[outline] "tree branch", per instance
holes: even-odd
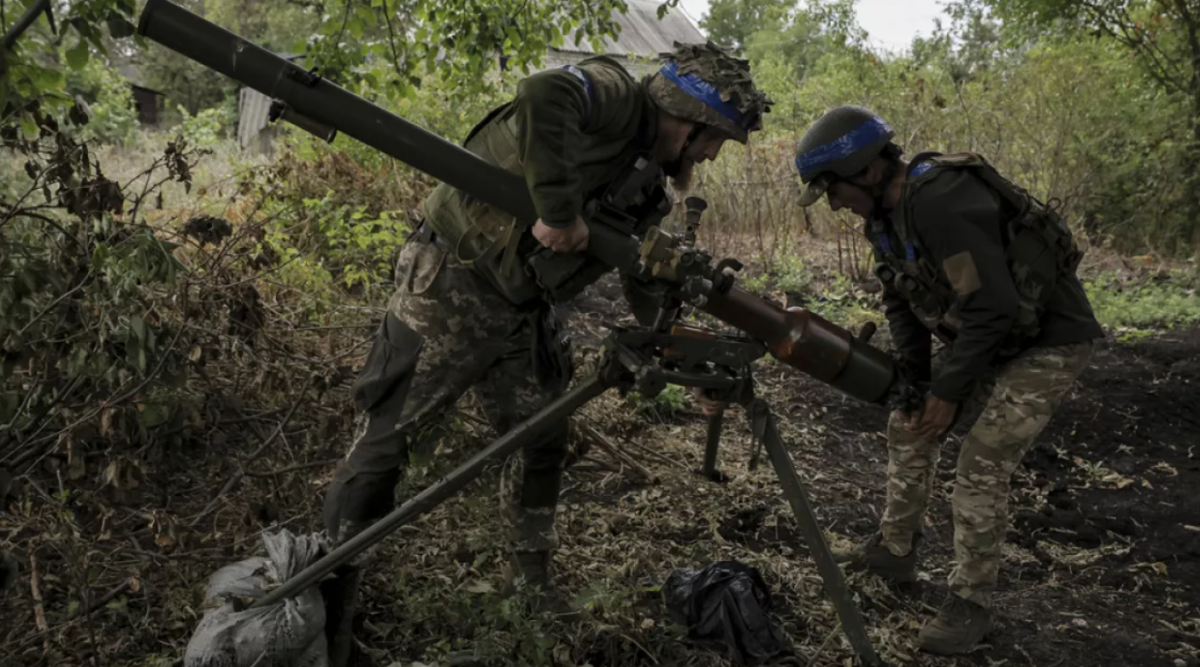
[[[393,58],[393,66],[397,72],[402,71],[399,56],[397,51],[394,32],[391,20],[391,10],[387,0],[383,0],[383,12],[389,35],[389,42]]]
[[[1197,106],[1197,110],[1200,110],[1200,40],[1197,35],[1197,21],[1190,11],[1186,0],[1176,0],[1176,5],[1186,27],[1189,47],[1191,55],[1192,70],[1191,75],[1192,93]]]
[[[1149,62],[1144,63],[1147,73],[1156,81],[1170,92],[1182,93],[1187,91],[1187,86],[1180,81],[1187,80],[1181,67],[1160,49],[1155,41],[1148,38],[1144,30],[1137,28],[1137,22],[1133,20],[1123,8],[1115,11],[1101,3],[1085,0],[1079,4],[1083,10],[1093,21],[1099,29],[1124,46],[1146,57]]]
[[[275,430],[268,438],[264,439],[261,445],[245,459],[238,472],[232,477],[226,483],[213,498],[201,513],[194,518],[189,524],[192,525],[215,510],[220,499],[229,492],[248,474],[245,468],[246,464],[253,461],[265,451],[267,447],[279,437],[283,430],[299,407],[304,403],[304,389],[301,389],[289,411],[281,420]]]

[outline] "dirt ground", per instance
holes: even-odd
[[[1133,344],[1102,341],[1089,367],[1026,458],[1015,479],[1010,509],[1011,525],[997,606],[1000,622],[984,647],[970,657],[938,661],[913,655],[910,649],[917,624],[931,615],[947,593],[945,581],[953,562],[953,529],[949,507],[958,445],[970,424],[961,425],[945,446],[939,468],[939,487],[929,515],[921,565],[923,583],[915,590],[891,590],[866,575],[853,575],[868,623],[903,631],[889,658],[926,664],[987,665],[1200,665],[1200,493],[1200,463],[1195,454],[1200,438],[1200,330],[1162,334]],[[799,468],[809,473],[809,487],[833,536],[855,537],[873,531],[883,510],[886,457],[883,411],[864,407],[789,368],[772,363],[774,372],[761,379],[784,421],[806,434],[819,433],[803,451],[794,451]],[[763,525],[769,509],[733,506],[721,522],[717,533],[762,554],[799,541],[785,510],[775,508],[776,526]]]
[[[773,607],[804,665],[852,665],[853,658],[769,466],[748,470],[751,442],[744,416],[729,413],[719,465],[732,479],[720,485],[694,475],[702,460],[705,421],[687,397],[656,403],[609,393],[580,411],[575,424],[595,427],[625,453],[615,456],[594,444],[567,473],[559,522],[558,578],[563,589],[589,612],[579,624],[562,624],[527,614],[516,599],[501,594],[503,559],[494,472],[387,541],[366,581],[357,634],[372,663],[384,667],[435,665],[726,665],[724,658],[687,644],[662,607],[661,585],[673,570],[732,559],[756,566],[774,593]],[[1012,521],[997,605],[1001,623],[985,647],[965,658],[933,659],[914,653],[915,633],[942,601],[952,560],[949,494],[959,433],[946,444],[920,566],[923,582],[913,590],[897,590],[866,574],[850,576],[875,647],[895,665],[1065,666],[1154,665],[1200,667],[1200,468],[1193,449],[1200,443],[1200,330],[1160,334],[1131,344],[1106,341],[1017,474],[1011,504]],[[248,475],[237,491],[205,510],[245,443],[221,440],[161,466],[117,509],[93,510],[86,493],[63,503],[72,520],[39,517],[43,540],[35,555],[41,581],[35,601],[25,569],[21,586],[0,604],[0,665],[178,665],[200,614],[205,580],[217,567],[262,551],[258,535],[267,530],[316,531],[323,488],[350,436],[349,410],[338,407],[300,447],[267,455],[255,468],[277,473]],[[769,399],[830,540],[838,543],[870,533],[882,513],[886,454],[883,410],[856,402],[770,359],[756,369],[760,394]],[[415,460],[406,488],[421,489],[492,437],[466,400],[436,455]],[[573,328],[585,367],[604,320],[617,319],[615,288],[610,283],[572,308]],[[50,540],[51,531],[75,532],[75,539]],[[72,564],[88,563],[81,581]],[[96,610],[80,621],[79,606]],[[34,534],[13,532],[15,544]],[[93,594],[79,600],[80,582]]]
[[[1195,455],[1200,425],[1200,331],[1163,335],[1131,345],[1105,343],[1016,475],[1010,509],[1012,520],[997,604],[1001,625],[978,654],[945,664],[1012,665],[1199,665],[1200,629],[1197,590],[1200,580],[1200,497],[1196,494],[1200,465]],[[947,499],[953,483],[956,441],[947,444],[940,467],[939,499],[933,504],[921,567],[931,578],[916,597],[869,596],[868,618],[878,622],[897,608],[927,617],[923,604],[935,606],[946,592],[944,582],[952,557],[952,527]],[[869,445],[878,456],[854,456],[852,442],[862,436],[833,443],[827,449],[829,474],[866,487],[862,506],[825,499],[823,508],[853,533],[872,529],[881,509],[884,455],[879,437]],[[852,407],[816,388],[805,397],[828,406],[830,423],[846,428],[856,420]]]

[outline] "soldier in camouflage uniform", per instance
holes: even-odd
[[[497,432],[504,433],[561,395],[571,379],[570,350],[552,311],[553,300],[529,269],[528,258],[538,253],[582,253],[588,246],[585,205],[634,172],[644,176],[626,211],[642,231],[672,208],[664,187],[669,176],[677,190],[685,188],[694,164],[715,158],[726,139],[745,143],[770,105],[751,80],[748,65],[710,44],[677,46],[658,72],[637,82],[614,60],[603,56],[528,76],[520,83],[514,100],[493,111],[469,135],[464,146],[488,161],[524,177],[540,219],[524,222],[443,183],[423,202],[424,221],[403,247],[396,268],[396,289],[376,341],[354,390],[357,406],[366,413],[365,427],[336,471],[326,497],[324,521],[333,540],[345,540],[395,508],[394,489],[412,449],[424,446],[438,417],[469,389]],[[504,476],[513,578],[549,589],[549,560],[556,543],[554,520],[567,441],[565,420],[515,460]],[[662,300],[649,285],[624,280],[625,294],[639,320],[651,323]]]
[[[949,580],[951,595],[936,617],[920,631],[919,646],[937,655],[969,652],[991,628],[991,608],[1007,526],[1007,502],[1012,474],[1090,358],[1095,340],[1103,336],[1075,270],[1081,255],[1058,214],[1000,175],[978,155],[925,153],[905,162],[886,122],[860,107],[838,107],[820,118],[798,143],[796,164],[805,185],[801,205],[810,205],[826,193],[832,210],[848,208],[866,221],[865,232],[874,249],[886,313],[894,341],[911,375],[928,389],[922,408],[910,414],[893,412],[887,428],[889,457],[886,512],[879,533],[841,556],[848,562],[899,582],[916,580],[916,555],[944,434],[973,406],[982,410],[961,445],[952,500],[956,565]],[[944,343],[932,361],[932,336]]]

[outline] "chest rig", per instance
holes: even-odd
[[[1040,333],[1041,318],[1060,278],[1074,274],[1083,255],[1068,227],[1057,212],[1002,175],[981,156],[969,153],[948,154],[925,153],[916,156],[911,164],[901,201],[888,220],[874,219],[867,224],[867,234],[878,259],[875,272],[881,283],[903,297],[923,324],[946,344],[952,343],[961,325],[957,310],[957,297],[941,267],[934,263],[915,232],[912,205],[914,195],[946,169],[968,170],[983,181],[999,199],[1004,212],[1001,231],[1007,265],[1018,295],[1019,305],[1017,320],[999,351],[1001,355],[1017,353]]]

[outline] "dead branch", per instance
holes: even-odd
[[[48,630],[48,625],[46,619],[42,595],[40,589],[40,579],[34,547],[31,543],[28,548],[28,553],[30,561],[30,569],[31,573],[30,580],[31,593],[34,604],[35,623],[38,630],[44,633]],[[43,650],[49,652],[49,636],[43,636]]]
[[[658,477],[635,460],[615,443],[590,425],[582,424],[580,428],[582,433],[601,449],[605,451],[618,460],[633,469],[637,474],[650,483],[658,483]]]
[[[662,454],[651,449],[635,441],[631,440],[627,444],[646,455],[657,460],[662,463],[685,470],[690,470],[689,466],[685,463],[671,459]]]
[[[250,477],[270,477],[285,473],[336,464],[341,458],[336,458],[292,465],[268,471],[255,471],[244,473]]]
[[[85,607],[81,607],[67,617],[68,621],[84,616],[90,615],[116,598],[130,590],[132,585],[132,579],[127,579],[119,585],[93,601]]]
[[[248,456],[239,467],[239,471],[231,477],[200,514],[195,517],[190,523],[193,525],[216,509],[219,500],[233,489],[247,474],[245,466],[256,459],[278,438],[293,415],[303,402],[303,389],[287,413],[278,424],[274,432],[255,450]]]

